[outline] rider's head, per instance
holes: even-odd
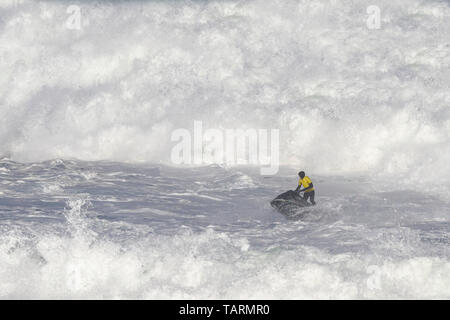
[[[305,175],[304,171],[300,171],[298,174],[301,179],[302,179],[306,176]]]

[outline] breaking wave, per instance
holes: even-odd
[[[79,29],[67,25],[75,18],[66,1],[2,1],[0,8],[0,67],[2,74],[0,81],[0,154],[19,161],[36,161],[58,158],[74,158],[88,160],[144,161],[170,163],[171,133],[176,128],[191,128],[194,120],[202,120],[208,128],[280,128],[280,160],[282,164],[298,165],[316,172],[364,172],[408,175],[408,181],[417,182],[425,177],[430,181],[448,182],[450,155],[450,80],[450,8],[447,1],[377,1],[381,11],[381,29],[370,30],[367,25],[369,1],[286,1],[282,3],[262,1],[141,1],[79,2]]]
[[[300,246],[289,250],[285,248],[261,249],[251,247],[245,237],[235,237],[211,229],[198,233],[186,226],[171,236],[152,233],[149,227],[130,225],[122,222],[112,223],[105,227],[111,235],[107,237],[100,231],[94,232],[92,226],[105,223],[88,217],[86,209],[89,205],[85,200],[77,199],[68,202],[68,208],[64,213],[68,224],[58,233],[36,233],[32,237],[18,227],[2,232],[0,239],[0,298],[37,299],[212,299],[396,299],[401,298],[444,299],[450,297],[450,264],[446,258],[419,256],[387,259],[381,255],[341,254],[331,254],[314,247]]]

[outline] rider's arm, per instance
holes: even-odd
[[[307,186],[309,187],[298,191],[299,192],[303,192],[312,188],[313,188],[313,183],[311,182],[309,186]]]

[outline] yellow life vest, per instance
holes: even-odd
[[[307,176],[305,176],[302,180],[300,177],[298,185],[301,186],[303,185],[304,189],[307,189],[312,182],[310,178]],[[314,187],[312,188],[307,191],[304,192],[309,192],[314,191]]]

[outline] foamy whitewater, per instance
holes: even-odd
[[[450,2],[442,0],[324,1],[291,0],[271,1],[64,1],[0,0],[0,299],[244,299],[450,299]],[[191,130],[195,121],[202,121],[205,128],[226,129],[280,129],[280,170],[276,175],[262,176],[257,165],[236,166],[225,163],[195,166],[173,165],[171,132],[182,127]],[[302,169],[314,180],[317,204],[303,220],[291,221],[271,208],[269,202],[280,193],[296,187],[298,171]],[[380,28],[368,27],[368,6],[380,8]]]

